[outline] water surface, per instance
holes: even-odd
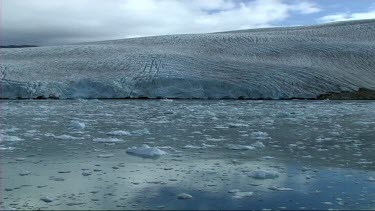
[[[228,101],[172,100],[93,100],[29,101],[1,101],[1,169],[1,209],[162,209],[354,209],[375,209],[375,105],[374,101]],[[152,159],[148,159],[127,154],[127,148],[145,144],[162,149],[169,154]],[[252,178],[252,174],[263,171],[270,172],[278,176],[266,179]],[[117,138],[115,143],[95,142],[99,138]],[[72,120],[85,124],[85,128],[77,129],[72,126]],[[181,200],[176,197],[182,193],[190,194],[193,199]],[[122,131],[124,135],[116,136],[107,134],[116,131]],[[97,157],[103,155],[114,155],[107,158]],[[46,196],[51,202],[42,201]]]

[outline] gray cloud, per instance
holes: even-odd
[[[319,12],[318,6],[308,0],[295,0],[289,1],[277,0],[148,0],[2,0],[2,44],[26,44],[49,45],[81,42],[111,39],[168,34],[199,33],[265,27],[279,23],[290,17],[292,13],[307,14]]]

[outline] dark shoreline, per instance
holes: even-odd
[[[348,92],[334,93],[329,93],[318,96],[316,100],[359,100],[375,100],[375,90],[372,90],[364,88],[360,88],[358,91],[354,92]]]
[[[133,98],[127,97],[129,98],[69,98],[65,99],[55,98],[50,97],[48,98],[43,97],[33,98],[18,98],[16,99],[0,98],[0,100],[79,100],[77,99],[92,100],[96,99],[99,100],[169,100],[167,99],[174,100],[240,100],[247,101],[245,100],[254,101],[258,100],[275,101],[301,100],[311,100],[315,101],[328,100],[375,100],[375,90],[368,89],[364,88],[360,88],[358,91],[352,92],[347,91],[339,93],[329,93],[320,95],[315,98],[295,98],[275,99],[261,98],[257,99],[237,98],[239,99],[225,98],[212,99],[210,98],[206,99],[198,98],[154,98],[141,97]]]

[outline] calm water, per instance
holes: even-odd
[[[0,101],[1,119],[1,209],[33,209],[191,209],[375,209],[375,102],[331,101],[231,101],[113,100],[76,100],[72,101]],[[157,158],[148,159],[127,154],[126,149],[146,143],[168,153]],[[190,194],[192,199],[180,200],[177,196],[182,193]],[[263,178],[253,176],[267,171],[271,176]],[[72,121],[85,124],[85,128],[75,128]]]

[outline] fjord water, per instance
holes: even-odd
[[[155,209],[307,209],[375,209],[375,101],[267,101],[135,100],[27,100],[23,101],[1,101],[1,209]],[[129,147],[140,147],[143,143],[168,153],[159,157],[145,158],[125,153]],[[192,197],[177,197],[184,192]]]

